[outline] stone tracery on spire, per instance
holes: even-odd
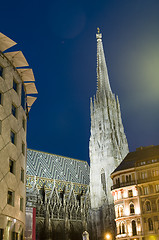
[[[112,93],[109,81],[108,73],[106,64],[104,51],[102,41],[102,35],[99,28],[97,28],[97,32],[96,36],[97,40],[97,86],[98,92],[101,92],[106,91],[106,93]]]

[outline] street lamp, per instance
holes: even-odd
[[[111,234],[110,233],[106,233],[105,235],[105,239],[107,240],[111,240]]]

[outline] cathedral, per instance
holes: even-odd
[[[27,150],[26,189],[26,240],[37,239],[75,240],[82,239],[82,233],[86,230],[89,234],[91,240],[97,240],[104,239],[104,233],[109,232],[114,237],[115,233],[114,214],[113,199],[111,195],[111,188],[112,184],[110,175],[122,161],[128,152],[128,145],[123,126],[121,116],[120,106],[118,97],[113,94],[110,86],[108,74],[102,41],[102,35],[99,30],[96,35],[97,43],[97,90],[95,96],[90,100],[91,122],[91,134],[89,144],[90,167],[87,162],[71,158],[29,149]]]

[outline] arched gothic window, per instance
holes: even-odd
[[[136,224],[135,220],[133,220],[132,223],[132,232],[133,236],[137,235]]]
[[[130,214],[134,214],[135,213],[134,204],[132,202],[130,205]]]
[[[146,211],[151,211],[151,206],[150,201],[146,201]]]
[[[104,169],[102,169],[101,172],[101,181],[104,192],[106,193],[106,181]]]
[[[149,218],[148,221],[148,225],[149,231],[153,231],[153,223],[151,218]]]

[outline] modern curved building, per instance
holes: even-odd
[[[0,239],[23,239],[25,220],[25,199],[26,201],[25,184],[26,158],[26,145],[27,116],[32,104],[37,98],[29,95],[38,93],[37,92],[34,81],[35,81],[32,70],[28,68],[20,68],[29,66],[24,56],[21,51],[11,52],[6,52],[7,49],[15,45],[16,43],[1,33],[0,34]]]

